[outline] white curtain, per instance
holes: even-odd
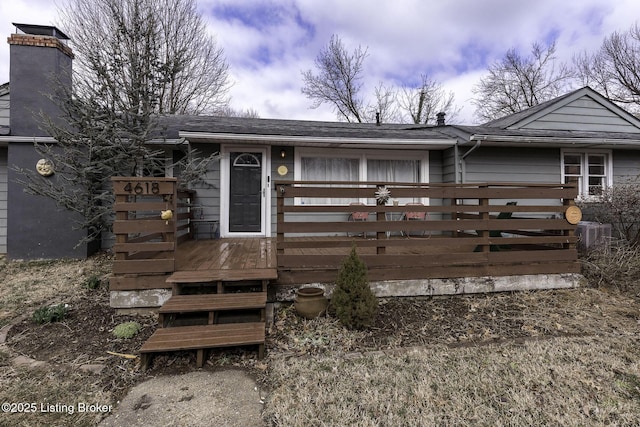
[[[308,157],[301,157],[301,177],[303,181],[359,181],[359,159],[355,158]],[[347,204],[354,200],[335,198],[301,198],[301,204]]]
[[[394,182],[409,183],[420,183],[420,160],[395,160],[373,159],[367,159],[367,181],[378,181],[381,183],[390,183]],[[393,200],[397,200],[401,204],[420,202],[420,198],[395,198],[392,193],[388,204],[392,204]],[[372,203],[370,200],[368,203]]]

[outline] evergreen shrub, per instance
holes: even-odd
[[[357,254],[355,245],[354,245],[349,256],[344,261],[339,271],[335,289],[331,301],[332,311],[344,326],[350,329],[364,329],[370,326],[373,322],[378,312],[378,301],[376,297],[370,289],[367,277],[367,267]]]

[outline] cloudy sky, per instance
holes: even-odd
[[[410,82],[426,72],[456,94],[456,104],[462,108],[458,121],[470,124],[475,122],[471,89],[485,73],[488,65],[499,60],[511,46],[527,54],[533,42],[545,42],[557,38],[557,58],[570,61],[575,52],[596,50],[604,37],[614,31],[625,31],[640,18],[640,0],[446,0],[281,0],[277,1],[241,0],[199,0],[200,9],[226,55],[234,84],[231,90],[231,105],[237,109],[253,108],[264,118],[331,120],[337,118],[329,106],[310,109],[311,102],[300,92],[302,82],[301,71],[312,68],[314,59],[333,34],[339,35],[350,50],[360,45],[368,49],[364,78],[365,90],[371,92],[380,81],[392,86]],[[0,35],[7,36],[14,31],[11,22],[54,25],[65,31],[64,22],[59,22],[55,4],[50,0],[0,0]],[[3,42],[0,46],[0,84],[9,81],[9,45]]]

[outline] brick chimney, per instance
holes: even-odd
[[[70,93],[72,77],[72,60],[74,56],[71,49],[66,43],[69,38],[64,33],[54,26],[45,26],[13,23],[17,32],[10,35],[7,40],[10,46],[10,134],[16,136],[47,136],[40,128],[41,119],[37,116],[42,113],[54,119],[60,115],[60,109],[57,102],[49,98],[57,99]]]
[[[443,112],[436,113],[437,121],[436,125],[439,126],[445,126],[445,115],[447,115]]]

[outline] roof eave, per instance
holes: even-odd
[[[595,138],[582,138],[537,136],[517,136],[481,134],[475,134],[470,136],[469,141],[472,142],[482,141],[484,146],[504,146],[521,147],[525,145],[531,147],[555,147],[560,148],[564,147],[581,148],[617,148],[640,149],[640,139],[635,140],[631,139]]]
[[[196,132],[180,131],[179,136],[192,142],[207,143],[241,143],[286,146],[310,146],[336,148],[388,148],[445,149],[455,145],[455,139],[429,139],[375,138],[331,137],[305,136],[276,135]]]

